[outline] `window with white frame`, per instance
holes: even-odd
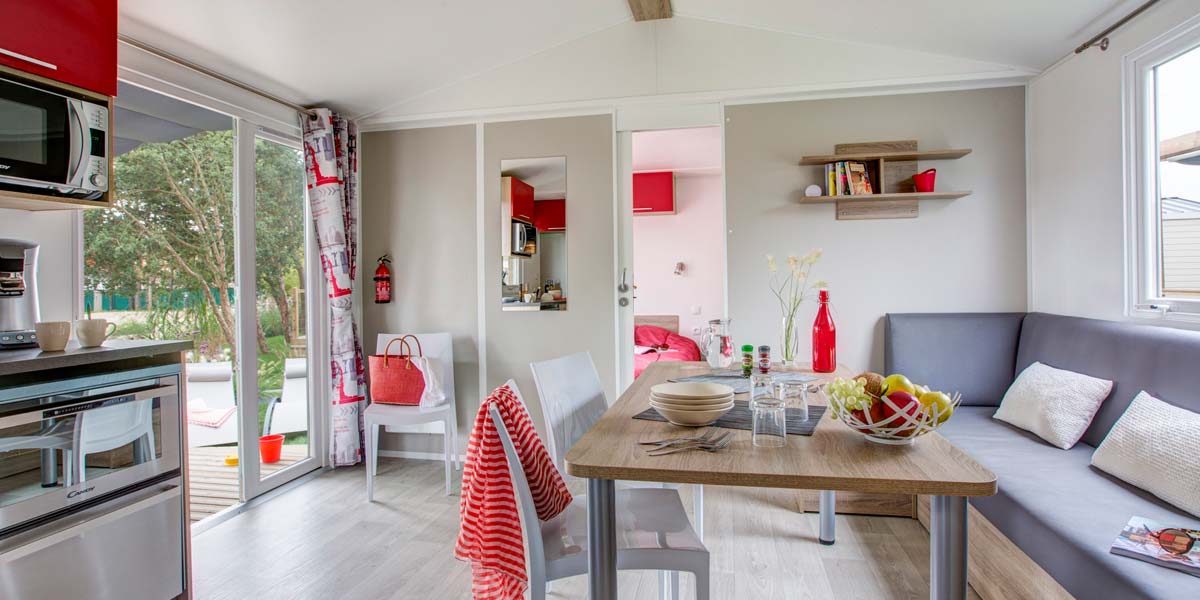
[[[1190,319],[1200,317],[1200,26],[1183,32],[1177,32],[1130,55],[1126,60],[1127,124],[1128,155],[1131,168],[1127,198],[1129,206],[1129,314],[1136,316],[1162,315]]]

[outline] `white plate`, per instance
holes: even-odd
[[[665,404],[672,408],[701,409],[710,409],[725,404],[734,400],[734,395],[729,395],[715,398],[693,399],[664,398],[651,394],[650,398],[650,402]]]
[[[726,406],[718,409],[702,411],[676,410],[658,406],[654,406],[655,410],[672,424],[683,426],[696,427],[709,425],[714,422],[734,407],[732,402]]]
[[[651,387],[652,394],[662,398],[671,398],[688,400],[724,397],[733,393],[733,388],[727,385],[703,382],[679,382],[675,383],[663,383]]]

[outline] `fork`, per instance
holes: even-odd
[[[722,449],[728,446],[732,441],[731,437],[732,433],[726,432],[717,437],[705,442],[695,442],[667,447],[661,447],[649,450],[647,455],[654,456],[660,456],[693,450],[704,450],[710,452],[714,452]]]
[[[693,442],[697,442],[701,443],[708,442],[716,432],[714,429],[709,429],[703,435],[690,437],[674,438],[669,438],[661,440],[637,442],[641,445],[655,445],[662,448],[682,443]]]

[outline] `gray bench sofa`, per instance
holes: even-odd
[[[967,313],[959,314],[890,314],[885,321],[885,371],[906,374],[914,381],[963,395],[962,405],[940,432],[998,476],[998,494],[971,500],[971,505],[1076,598],[1200,598],[1200,578],[1109,553],[1110,545],[1131,516],[1138,515],[1176,526],[1200,528],[1200,520],[1090,466],[1090,455],[1141,389],[1169,403],[1200,413],[1200,332],[1196,332],[1037,313]],[[991,418],[1013,378],[1034,361],[1114,381],[1114,387],[1078,445],[1064,452],[1027,432]]]

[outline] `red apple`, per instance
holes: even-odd
[[[905,417],[895,415],[906,415],[915,419],[921,407],[919,400],[912,394],[904,391],[894,391],[885,396],[889,402],[882,402],[876,403],[882,406],[883,419],[895,418],[888,422],[887,427],[905,427],[895,434],[903,436],[911,435],[916,428],[908,425]]]

